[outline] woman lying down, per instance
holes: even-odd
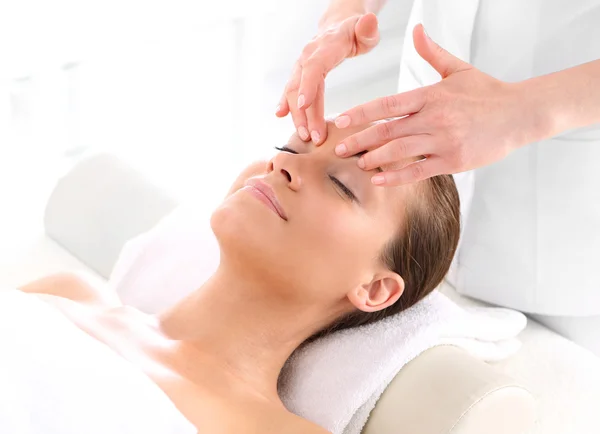
[[[35,342],[27,360],[16,360],[14,370],[24,370],[29,382],[25,398],[15,377],[3,368],[2,387],[11,381],[21,401],[0,397],[0,418],[28,417],[28,433],[74,432],[77,421],[88,425],[87,433],[97,426],[116,431],[108,422],[118,410],[132,424],[122,432],[148,433],[153,432],[216,434],[262,433],[292,434],[327,433],[324,429],[287,411],[277,395],[278,376],[286,360],[302,343],[334,331],[370,323],[402,311],[419,301],[440,283],[449,268],[459,237],[459,198],[451,176],[439,176],[414,185],[386,189],[370,183],[371,173],[358,169],[355,158],[341,159],[334,154],[333,146],[363,127],[338,130],[330,122],[327,142],[318,148],[294,136],[270,161],[252,164],[238,177],[225,200],[212,214],[211,225],[220,246],[220,267],[205,284],[169,310],[150,316],[121,303],[116,294],[94,287],[71,275],[54,275],[2,293],[0,329],[10,327],[14,343],[2,350],[17,355],[24,351],[24,340]],[[148,418],[152,426],[141,429],[137,419]],[[72,406],[69,412],[57,410],[66,401]],[[31,408],[16,408],[14,402],[31,403]],[[29,306],[36,314],[29,318],[22,307]],[[76,396],[61,398],[71,389]],[[16,311],[8,325],[5,320]]]

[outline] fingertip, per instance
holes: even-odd
[[[278,105],[276,108],[275,112],[276,116],[281,117],[282,117],[286,116],[289,112],[289,107],[287,103],[287,100],[284,98]]]
[[[346,115],[341,115],[336,118],[334,122],[337,128],[341,129],[345,128],[349,126],[351,122],[351,120],[350,116]]]
[[[362,169],[365,170],[366,168],[364,156],[361,156],[357,161],[357,166]]]
[[[306,110],[310,108],[313,104],[314,100],[314,95],[310,92],[305,92],[300,94],[299,94],[297,102],[297,108],[302,110]]]
[[[310,134],[312,142],[317,146],[320,144],[321,140],[321,135],[319,131],[315,130],[312,130]]]
[[[326,141],[328,136],[328,132],[326,126],[324,126],[321,133],[320,141],[318,145],[320,146],[321,145]]]
[[[327,138],[327,128],[324,123],[324,119],[319,119],[311,126],[311,138],[313,142],[316,146],[319,146],[325,142]]]
[[[380,173],[371,177],[371,181],[374,185],[381,186],[386,182],[386,179],[384,175]]]
[[[423,31],[426,35],[426,32],[424,32],[424,27],[422,23],[417,23],[413,29],[413,35],[416,32]]]
[[[371,42],[379,38],[378,23],[377,16],[373,13],[369,13],[364,15],[357,21],[356,25],[355,30],[361,38]]]
[[[418,23],[413,29],[413,44],[416,46],[423,43],[428,43],[429,41],[433,42],[433,41],[426,31],[422,23]]]
[[[308,131],[306,127],[302,126],[301,126],[297,128],[297,131],[300,138],[304,141],[308,141],[310,138],[309,132]]]
[[[342,157],[346,155],[348,151],[348,149],[345,143],[339,143],[334,149],[335,154],[338,156]]]

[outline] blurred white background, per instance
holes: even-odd
[[[46,198],[58,177],[80,156],[97,149],[117,153],[179,199],[203,199],[210,206],[219,201],[237,172],[255,158],[267,156],[293,132],[292,119],[276,119],[274,112],[296,57],[316,31],[318,21],[329,0],[223,0],[216,2],[201,0],[148,1],[132,0],[55,0],[51,1],[5,0],[0,3],[0,211],[0,262],[14,253],[12,244],[18,244],[33,225],[39,224]],[[328,77],[326,96],[326,113],[333,113],[395,91],[403,38],[412,0],[390,0],[379,16],[382,41],[369,55],[346,61]]]

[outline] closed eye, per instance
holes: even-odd
[[[288,152],[294,154],[298,154],[298,152],[286,146],[280,147],[275,146],[274,148],[277,150],[285,152]]]
[[[329,175],[330,180],[340,188],[343,192],[350,200],[358,202],[358,200],[351,190],[346,187],[343,183],[333,176]]]
[[[359,202],[355,194],[345,185],[340,181],[336,177],[329,175],[329,179],[352,201]],[[288,152],[294,154],[298,154],[298,152],[286,146],[280,147],[275,146],[274,149],[284,152]]]

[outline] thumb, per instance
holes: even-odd
[[[357,48],[356,55],[367,53],[377,45],[380,39],[380,36],[378,28],[378,21],[376,15],[372,13],[369,13],[362,16],[356,23],[354,29]]]
[[[454,73],[470,68],[470,64],[463,61],[450,53],[433,41],[426,33],[422,24],[417,24],[413,30],[413,40],[415,48],[419,55],[426,61],[440,74],[443,79]]]

